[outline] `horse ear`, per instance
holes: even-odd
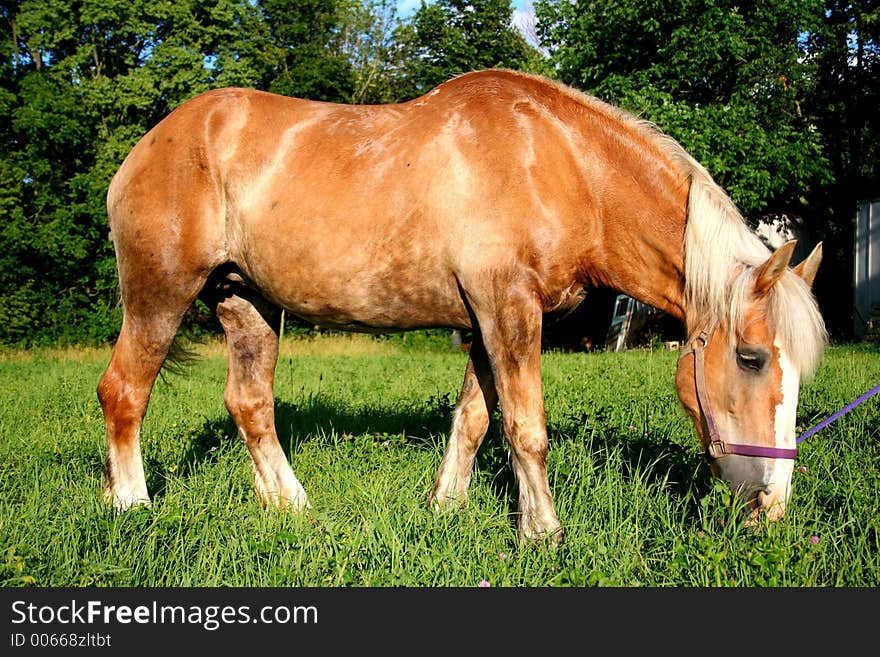
[[[781,277],[787,269],[791,259],[797,240],[790,240],[779,247],[760,268],[756,277],[755,286],[755,295],[759,297],[764,296]]]
[[[800,263],[792,270],[805,281],[809,287],[812,287],[817,271],[822,259],[822,242],[819,242],[810,255]]]

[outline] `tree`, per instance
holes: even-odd
[[[814,287],[832,336],[843,338],[851,333],[852,296],[849,292],[852,278],[852,222],[857,201],[877,188],[878,100],[878,12],[873,1],[846,3],[817,0],[790,0],[735,2],[724,0],[649,0],[645,2],[539,0],[536,5],[541,36],[561,80],[636,112],[679,140],[720,182],[752,223],[763,218],[785,218],[810,243],[825,241],[825,259]]]
[[[733,2],[729,0],[648,0],[639,3],[602,0],[536,0],[539,34],[550,58],[543,57],[512,25],[511,0],[440,0],[422,5],[410,20],[398,22],[394,0],[39,0],[0,0],[0,295],[0,343],[20,345],[112,340],[119,326],[114,255],[107,234],[104,200],[110,178],[137,140],[181,102],[209,88],[238,85],[316,99],[349,102],[390,102],[410,99],[457,74],[478,68],[503,67],[545,73],[637,112],[674,136],[710,169],[752,221],[765,216],[786,216],[826,244],[826,258],[816,284],[828,323],[842,336],[851,328],[851,294],[841,294],[852,272],[852,219],[858,199],[877,195],[880,130],[878,74],[880,15],[874,1],[792,0]]]
[[[343,47],[339,22],[352,11],[354,0],[224,0],[149,2],[142,0],[19,0],[0,3],[0,21],[4,24],[0,44],[0,108],[7,119],[0,125],[0,213],[0,343],[23,345],[60,341],[101,341],[112,339],[119,327],[115,265],[106,222],[104,199],[111,177],[136,141],[181,102],[212,87],[243,85],[324,100],[350,101],[357,81]]]
[[[352,69],[354,82],[350,103],[387,103],[399,100],[395,92],[393,80],[401,65],[395,59],[395,32],[398,22],[395,0],[349,0],[342,13],[341,29],[342,49]]]
[[[833,336],[848,337],[853,327],[853,273],[854,218],[859,201],[874,199],[880,196],[880,114],[876,111],[880,103],[880,8],[875,1],[841,2],[830,0],[825,3],[821,26],[804,38],[805,64],[809,66],[816,82],[815,89],[804,103],[804,110],[817,125],[824,147],[829,176],[824,184],[805,191],[805,197],[809,204],[807,216],[815,235],[824,241],[825,257],[822,272],[815,285]]]
[[[409,21],[401,25],[396,36],[399,61],[403,62],[401,73],[396,81],[398,97],[411,98],[424,93],[455,75],[478,69],[500,67],[528,70],[538,67],[541,55],[529,45],[512,23],[512,9],[510,0],[440,0],[429,5],[424,2]]]
[[[56,342],[106,341],[113,338],[119,326],[115,265],[107,227],[104,201],[110,178],[136,141],[178,104],[200,92],[217,86],[242,85],[269,88],[325,99],[347,99],[352,89],[350,68],[334,44],[336,1],[314,0],[309,3],[272,0],[260,3],[236,0],[178,0],[170,4],[138,0],[20,0],[0,3],[0,19],[3,25],[0,61],[0,106],[6,119],[0,126],[0,212],[0,343],[22,345]]]
[[[280,64],[265,87],[272,92],[318,100],[345,102],[352,97],[355,86],[354,72],[343,50],[343,42],[339,29],[342,17],[340,2],[336,0],[262,0],[260,4],[270,36],[269,47],[276,51]]]
[[[540,0],[536,6],[543,43],[549,48],[560,79],[628,109],[653,122],[680,141],[710,171],[745,213],[755,220],[763,213],[801,215],[800,197],[804,188],[824,180],[825,163],[817,128],[804,114],[801,107],[813,84],[808,68],[802,65],[801,34],[815,28],[820,12],[818,1],[734,2],[727,0],[651,0],[647,2]]]

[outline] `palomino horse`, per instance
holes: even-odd
[[[445,451],[429,501],[435,506],[464,504],[477,451],[498,402],[519,488],[518,528],[521,539],[563,537],[545,471],[548,446],[540,367],[542,315],[574,309],[590,286],[610,286],[684,321],[691,342],[677,365],[676,389],[711,459],[713,473],[747,495],[753,513],[781,517],[789,494],[795,443],[795,419],[800,379],[814,371],[825,341],[825,327],[810,289],[821,256],[819,249],[791,270],[792,242],[770,254],[710,175],[673,140],[616,108],[543,78],[501,69],[458,76],[412,102],[381,106],[353,106],[314,102],[234,87],[211,91],[185,102],[143,137],[126,158],[109,187],[107,202],[125,312],[121,332],[98,388],[107,429],[106,498],[122,510],[149,501],[138,435],[152,388],[186,310],[200,295],[216,312],[226,334],[229,357],[225,402],[252,459],[255,487],[265,505],[305,510],[310,504],[279,443],[274,423],[273,388],[281,310],[320,326],[380,332],[433,327],[473,330],[475,336]]]

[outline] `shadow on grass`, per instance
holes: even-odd
[[[280,441],[288,458],[304,443],[324,442],[329,445],[340,440],[373,436],[376,440],[403,435],[406,445],[429,450],[443,449],[454,409],[454,399],[448,394],[430,397],[421,405],[390,405],[355,408],[320,395],[311,396],[297,403],[275,399],[275,415]],[[591,451],[590,457],[600,470],[613,460],[624,478],[637,475],[648,484],[664,482],[664,489],[677,496],[695,498],[694,491],[706,491],[710,486],[710,475],[700,454],[677,443],[658,432],[645,434],[619,430],[600,410],[589,417],[570,418],[548,425],[551,452],[557,444],[578,441]],[[500,503],[515,511],[518,505],[518,490],[507,447],[502,435],[500,415],[497,411],[475,460],[475,470],[490,479],[490,486]],[[236,427],[228,414],[206,420],[203,425],[191,434],[189,442],[176,468],[177,476],[185,476],[214,462],[230,444],[238,444]],[[165,479],[161,471],[153,477],[151,488],[156,496],[164,493]],[[693,513],[697,513],[695,500]]]
[[[696,487],[701,488],[707,485],[709,475],[704,456],[696,449],[698,438],[693,436],[694,446],[683,446],[660,431],[645,431],[634,428],[626,431],[610,425],[589,428],[599,438],[587,439],[593,450],[592,455],[599,466],[604,466],[609,462],[620,462],[621,478],[628,479],[637,475],[649,484],[665,482],[666,488],[682,496],[688,495]],[[575,437],[579,432],[563,425],[555,435],[562,441],[584,440]]]
[[[349,407],[314,395],[298,404],[275,398],[275,422],[279,440],[288,456],[305,442],[332,442],[340,437],[371,435],[405,435],[407,443],[434,447],[436,436],[447,434],[453,407],[447,396],[429,399],[421,408],[399,406],[395,408],[367,407],[355,410]],[[206,420],[201,429],[195,432],[183,461],[194,463],[201,460],[231,438],[237,437],[237,429],[229,414]]]

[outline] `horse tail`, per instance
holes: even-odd
[[[172,342],[160,372],[164,379],[164,372],[167,371],[172,374],[183,376],[187,374],[193,365],[200,361],[201,357],[191,345],[192,341],[191,339],[185,344],[180,335],[176,335]]]

